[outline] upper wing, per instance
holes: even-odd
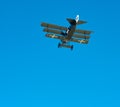
[[[78,38],[89,39],[90,38],[89,34],[88,36],[86,36],[79,34],[75,34],[77,33],[73,34],[73,37]]]
[[[84,30],[76,29],[75,32],[77,33],[88,34],[88,35],[92,33],[92,31]]]
[[[42,25],[40,26],[51,28],[62,30],[67,30],[67,27],[60,26],[52,24],[49,24],[44,22],[40,24]]]

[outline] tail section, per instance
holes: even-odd
[[[79,19],[79,15],[77,15],[76,18],[76,23],[78,23]]]
[[[75,19],[73,19],[67,18],[67,21],[72,25],[77,25],[86,23],[88,22],[79,20],[79,15],[77,15]]]
[[[67,21],[72,25],[76,25],[76,20],[75,19],[67,18]]]

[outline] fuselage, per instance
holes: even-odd
[[[76,25],[77,25],[79,18],[79,14],[78,16],[77,14],[76,19],[73,19],[67,18],[67,20],[70,24],[70,25],[65,34],[66,35],[64,41],[63,39],[63,43],[67,42],[68,40],[69,42],[72,37],[76,29]]]
[[[69,27],[65,34],[66,35],[64,39],[62,41],[63,44],[68,42],[68,40],[69,42],[72,37],[74,33],[76,28],[76,24],[73,25],[69,25],[71,26]]]
[[[69,28],[69,29],[66,39],[70,40],[74,33],[76,28],[76,25],[71,25]]]

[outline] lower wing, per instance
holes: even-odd
[[[75,42],[83,44],[88,44],[89,41],[87,40],[80,40],[72,38],[71,39],[70,41],[73,42]]]
[[[46,37],[58,39],[63,40],[66,38],[63,36],[59,36],[55,34],[46,34]]]
[[[76,38],[72,38],[67,42],[75,42],[83,44],[88,44],[88,40],[87,39],[83,40],[75,39]],[[58,39],[63,40],[67,39],[63,36],[59,36],[54,34],[46,34],[46,37]]]

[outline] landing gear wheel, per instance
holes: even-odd
[[[73,50],[73,44],[71,47],[71,50]]]
[[[61,43],[58,43],[58,48],[62,47],[61,46]]]

